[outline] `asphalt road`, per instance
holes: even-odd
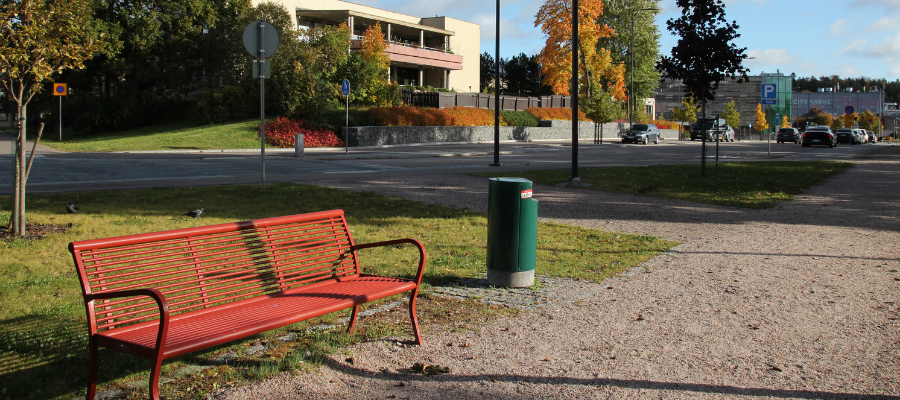
[[[490,143],[423,145],[379,148],[354,148],[346,155],[344,151],[308,149],[304,158],[293,157],[293,152],[269,152],[266,157],[266,183],[286,181],[311,182],[321,179],[370,177],[374,174],[391,175],[464,173],[490,171],[516,171],[534,169],[572,169],[573,149],[569,142],[505,142],[500,144],[499,167],[488,166],[494,162],[494,145]],[[162,152],[156,153],[62,153],[44,149],[37,155],[28,185],[28,193],[42,193],[172,186],[191,186],[225,184],[261,184],[261,155],[251,153],[208,151],[201,153]],[[616,142],[597,145],[583,142],[578,145],[578,168],[661,164],[701,163],[701,143],[688,141],[665,141],[657,145],[624,145]],[[843,145],[833,149],[821,147],[804,148],[795,144],[771,144],[771,153],[767,142],[745,141],[719,144],[719,161],[809,160],[849,159],[887,145],[883,143],[853,146]],[[0,171],[7,169],[10,173],[0,173],[0,195],[12,194],[14,164],[11,155],[0,156]],[[716,152],[715,143],[707,143],[708,163],[713,163]]]

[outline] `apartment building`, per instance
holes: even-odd
[[[369,26],[379,23],[388,43],[386,52],[390,59],[390,79],[404,85],[428,86],[455,90],[461,92],[477,91],[480,86],[480,25],[444,16],[418,17],[338,0],[275,0],[285,6],[296,19],[297,28],[302,30],[317,27],[347,23],[351,28],[351,49],[359,49],[360,38]],[[261,0],[254,0],[257,5]]]

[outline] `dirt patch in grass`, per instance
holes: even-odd
[[[65,233],[72,224],[26,224],[26,235],[23,237],[19,237],[8,227],[0,227],[0,241],[9,242],[20,239],[32,241],[42,239],[51,234],[58,233]]]

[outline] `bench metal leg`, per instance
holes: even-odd
[[[415,308],[415,304],[418,290],[414,290],[410,296],[409,307],[413,331],[415,338],[415,343],[420,346],[424,344],[423,343],[419,328]]]
[[[89,339],[89,360],[88,383],[88,387],[86,396],[86,400],[94,400],[96,393],[96,386],[98,374],[98,346],[94,338]]]
[[[347,333],[352,333],[353,329],[354,329],[356,320],[357,318],[359,308],[358,304],[352,308],[349,324],[347,329]]]
[[[161,371],[162,357],[161,355],[158,355],[156,360],[152,361],[154,363],[151,367],[150,376],[148,380],[149,382],[149,388],[150,398],[153,400],[159,400],[159,380]]]

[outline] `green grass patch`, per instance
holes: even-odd
[[[598,168],[580,169],[579,174],[583,183],[590,184],[586,189],[648,196],[680,199],[706,203],[756,209],[773,207],[781,202],[793,200],[796,195],[850,168],[853,163],[825,161],[807,161],[799,162],[778,162],[720,163],[717,176],[713,165],[707,165],[707,177],[700,176],[700,166],[696,164]],[[517,171],[516,176],[528,179],[538,184],[555,185],[564,182],[571,176],[571,170]],[[509,173],[485,173],[472,175],[491,177],[509,176]]]
[[[256,131],[259,120],[198,126],[196,122],[184,121],[167,124],[156,125],[123,131],[81,135],[64,132],[62,142],[58,142],[58,135],[52,132],[45,132],[41,144],[59,150],[71,152],[103,152],[126,151],[169,150],[243,149],[252,149],[259,148],[260,144]]]
[[[357,244],[410,236],[422,240],[428,253],[421,318],[422,322],[472,324],[470,319],[491,320],[479,315],[498,312],[478,302],[452,303],[427,295],[430,286],[461,277],[482,277],[485,273],[487,222],[484,214],[367,193],[289,184],[275,184],[260,192],[258,186],[229,186],[186,188],[161,188],[107,192],[92,192],[28,196],[28,221],[45,224],[72,224],[65,234],[53,234],[41,240],[0,242],[0,369],[4,381],[0,399],[54,398],[69,399],[85,390],[87,361],[85,312],[80,286],[66,246],[72,241],[149,232],[340,208],[344,209]],[[412,332],[396,321],[406,321],[405,308],[399,307],[401,318],[359,323],[362,332],[351,336],[339,331],[319,333],[306,331],[307,322],[164,363],[170,374],[186,361],[210,359],[258,341],[271,342],[276,335],[295,330],[302,338],[281,351],[283,357],[241,360],[238,364],[207,369],[200,380],[178,379],[164,386],[172,398],[194,398],[183,394],[205,392],[227,384],[262,378],[284,370],[295,370],[300,365],[313,365],[348,343],[393,335],[409,339]],[[598,281],[641,262],[677,244],[651,237],[622,234],[541,222],[538,232],[538,274],[583,278]],[[409,246],[363,250],[360,255],[364,272],[409,277],[414,274],[419,253]],[[148,376],[148,361],[105,350],[101,354],[101,387],[114,388]],[[7,222],[12,199],[0,196],[0,224]],[[348,313],[334,313],[308,323],[331,324]],[[185,212],[201,206],[207,211],[198,219],[181,216]],[[65,204],[70,200],[80,206],[79,214],[65,214]],[[131,391],[147,394],[145,387],[140,387]],[[470,315],[451,310],[470,309]]]

